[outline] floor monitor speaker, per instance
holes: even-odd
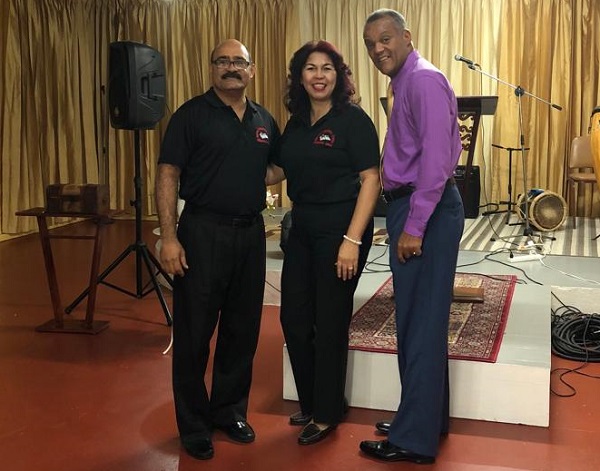
[[[454,172],[454,177],[459,191],[463,200],[464,209],[466,218],[477,218],[479,214],[480,186],[480,170],[479,166],[472,166],[468,180],[468,190],[465,194],[465,184],[467,180],[466,171],[466,166],[462,165],[458,165]]]

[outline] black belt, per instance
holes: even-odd
[[[190,204],[186,204],[184,208],[192,214],[199,216],[203,219],[218,224],[218,225],[229,226],[238,228],[245,227],[249,227],[258,222],[261,216],[260,214],[250,215],[236,215],[236,216],[220,214],[211,212],[203,208]]]
[[[409,195],[414,191],[414,187],[410,185],[404,185],[388,191],[382,191],[381,197],[385,203],[390,203],[393,201]]]
[[[395,200],[408,196],[414,192],[415,188],[411,185],[402,185],[402,186],[395,188],[391,190],[382,192],[381,197],[385,203],[390,203]],[[446,186],[451,186],[456,184],[454,177],[450,177],[446,182]]]

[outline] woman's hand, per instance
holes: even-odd
[[[358,270],[359,246],[345,239],[341,243],[338,253],[338,256],[336,264],[337,276],[345,281],[352,279]]]

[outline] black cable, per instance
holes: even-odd
[[[280,293],[282,291],[279,288],[267,280],[265,278],[265,284],[269,285],[272,288],[276,291]]]
[[[528,276],[528,274],[522,269],[518,267],[513,264],[506,263],[496,259],[491,258],[491,256],[495,255],[501,251],[497,251],[491,253],[484,256],[484,259],[498,263],[519,271],[530,281],[538,285],[543,285],[543,283],[539,282]]]
[[[376,261],[383,257],[388,253],[389,247],[387,243],[384,250],[382,254],[369,261],[369,259],[366,263],[362,274],[383,273],[391,272],[389,265],[389,263],[383,263]],[[372,269],[371,267],[372,265],[379,266],[388,267],[383,270]]]
[[[600,315],[596,314],[586,314],[582,313],[577,310],[565,314],[553,316],[551,332],[552,348],[552,352],[559,357],[571,360],[591,362],[600,362]]]
[[[563,378],[570,373],[594,379],[600,379],[600,377],[580,371],[590,363],[600,362],[600,317],[597,313],[591,314],[582,313],[578,308],[564,304],[555,293],[550,293],[562,306],[552,310],[552,326],[551,330],[552,340],[552,353],[560,357],[584,362],[576,368],[557,368],[551,371],[551,375],[558,375],[558,380],[571,391],[566,394],[557,393],[552,386],[551,393],[559,397],[573,397],[578,391]]]
[[[462,268],[470,266],[473,266],[482,263],[487,258],[484,255],[481,259],[474,262],[469,263],[459,264],[458,263],[457,268]],[[489,255],[493,255],[498,253],[502,253],[505,249],[498,249],[495,251],[490,253]]]
[[[492,219],[497,215],[494,213],[487,214],[483,213],[482,217],[485,217],[495,237],[491,237],[489,241],[495,242],[500,241],[509,244],[513,246],[518,247],[519,244],[513,241],[507,240],[514,236],[500,236],[499,231],[501,232],[503,230],[499,228],[504,225],[502,219],[504,219],[504,216],[500,216],[500,222],[498,226],[498,231],[494,226]],[[490,204],[496,204],[494,203],[487,203]]]

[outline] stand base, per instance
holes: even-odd
[[[508,209],[506,210],[499,210],[487,211],[482,213],[482,216],[486,216],[494,214],[498,214],[511,213],[515,211]]]
[[[164,270],[156,258],[148,249],[146,245],[140,238],[141,230],[139,226],[142,220],[136,219],[136,229],[137,239],[135,243],[128,246],[97,278],[97,284],[102,284],[130,296],[140,299],[144,297],[152,291],[156,291],[160,303],[168,326],[172,326],[172,318],[161,289],[156,277],[156,273],[161,273],[167,282],[170,280],[169,276]],[[109,282],[104,279],[127,258],[132,252],[136,255],[135,259],[136,269],[136,291],[132,292]],[[65,313],[69,314],[90,292],[89,288],[81,293],[70,305],[65,308]],[[146,291],[142,283],[142,262],[143,262],[151,279],[149,283],[152,284],[152,288]]]
[[[498,214],[509,213],[514,212],[513,207],[517,205],[511,201],[501,201],[498,203],[493,203],[493,204],[498,206],[498,209],[483,212],[482,215],[485,216],[493,214]],[[508,207],[504,210],[500,210],[499,207],[504,205]]]
[[[109,321],[92,321],[91,325],[84,320],[75,320],[73,319],[63,320],[62,325],[57,323],[55,319],[52,319],[34,328],[38,332],[65,333],[90,334],[95,335],[109,327]]]
[[[518,234],[506,236],[501,237],[501,239],[512,239],[524,237],[530,239],[538,238],[540,240],[548,240],[555,241],[556,237],[549,235],[545,235],[542,233],[536,233],[530,230],[531,231],[524,230],[522,234]],[[516,225],[514,224],[508,224],[511,225]]]

